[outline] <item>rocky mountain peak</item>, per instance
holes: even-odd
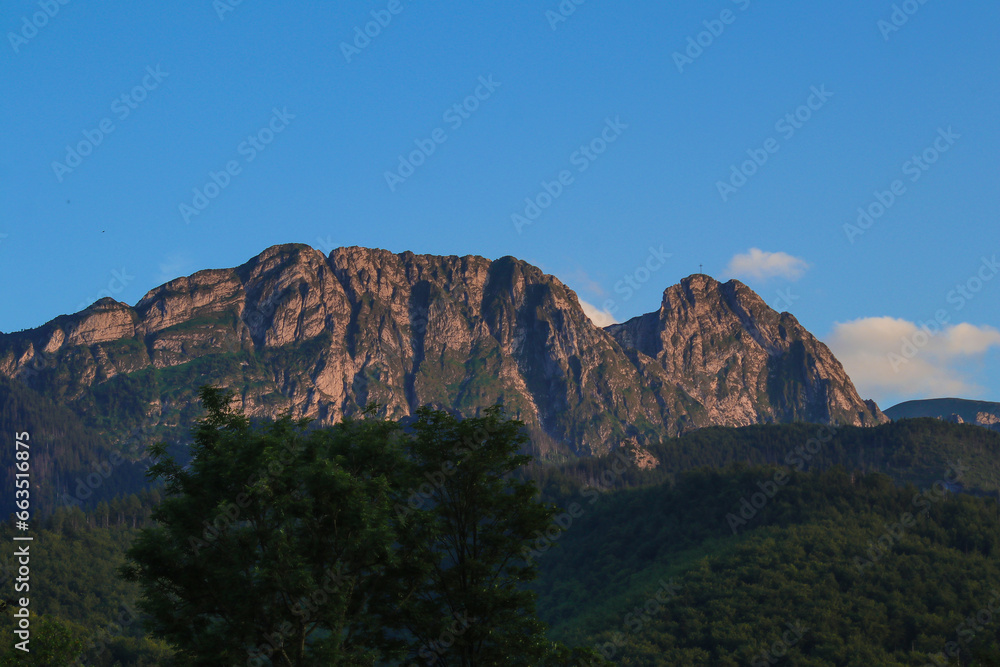
[[[869,424],[885,420],[875,405],[862,401],[833,355],[789,314],[777,314],[744,284],[696,274],[665,290],[659,310],[601,330],[584,314],[576,294],[560,280],[515,257],[439,256],[357,247],[336,248],[328,256],[302,243],[270,247],[239,267],[199,271],[150,290],[134,307],[105,298],[79,313],[60,317],[37,329],[0,336],[0,373],[24,380],[115,436],[144,424],[182,432],[196,412],[196,388],[207,381],[235,390],[248,413],[272,416],[288,413],[329,423],[355,413],[374,400],[392,417],[404,417],[425,403],[470,415],[499,402],[528,425],[538,454],[553,455],[600,453],[627,441],[640,444],[702,426],[801,420]]]
[[[666,381],[676,385],[703,406],[713,423],[731,425],[805,420],[820,422],[838,421],[854,424],[875,424],[887,421],[877,408],[861,399],[843,368],[826,346],[803,328],[791,313],[777,313],[746,285],[734,279],[724,283],[698,273],[665,290],[660,309],[606,329],[625,348],[631,348],[648,357],[666,373]]]

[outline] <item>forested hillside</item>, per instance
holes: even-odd
[[[996,493],[1000,488],[1000,434],[980,427],[947,423],[936,419],[924,418],[899,421],[870,428],[840,427],[806,424],[760,425],[737,428],[711,427],[645,447],[628,446],[609,456],[580,459],[559,465],[536,463],[530,468],[549,497],[561,500],[575,485],[588,484],[601,488],[623,488],[672,481],[681,472],[698,468],[721,468],[736,463],[755,465],[773,464],[797,471],[820,470],[836,466],[861,472],[880,472],[900,483],[928,484],[939,478],[951,463],[961,461],[967,470],[961,482],[962,490],[971,494]]]
[[[78,508],[61,508],[34,527],[31,551],[31,611],[33,615],[32,654],[28,663],[8,652],[14,643],[9,613],[3,615],[0,624],[0,665],[47,664],[40,656],[63,641],[77,645],[81,664],[108,667],[116,665],[140,667],[160,665],[171,652],[162,642],[146,638],[136,606],[138,587],[122,580],[116,569],[124,563],[125,551],[148,520],[152,507],[160,500],[156,491],[112,499],[110,504],[102,502],[91,512],[85,513]],[[5,550],[0,557],[0,586],[8,596],[14,597],[13,587],[18,564],[11,550]],[[9,544],[15,531],[6,520],[0,527],[0,539]]]
[[[85,426],[70,409],[56,404],[19,382],[0,378],[0,432],[11,438],[16,433],[27,432],[31,437],[32,509],[35,516],[44,516],[58,507],[79,506],[93,506],[102,501],[109,501],[115,497],[139,492],[149,485],[143,474],[146,466],[143,442],[148,433],[135,431],[132,436],[114,446],[108,437]],[[0,450],[0,515],[5,518],[14,510],[14,447],[3,446]]]
[[[839,469],[822,472],[793,473],[760,508],[744,512],[742,503],[773,481],[777,468],[739,466],[722,471],[701,470],[681,475],[673,488],[668,484],[576,498],[579,507],[568,531],[554,540],[540,540],[535,555],[541,568],[539,609],[557,639],[595,647],[619,665],[767,665],[775,657],[795,666],[891,666],[960,664],[945,654],[961,655],[963,665],[1000,665],[1000,564],[1000,514],[995,500],[948,493],[944,479],[926,488],[894,486],[883,474],[860,475]],[[741,517],[734,531],[730,516]]]
[[[758,665],[763,651],[788,651],[789,665],[922,665],[954,641],[965,664],[992,665],[999,620],[956,629],[968,617],[998,604],[991,591],[1000,589],[1000,567],[993,563],[1000,550],[1000,531],[994,474],[1000,435],[984,429],[929,420],[907,420],[870,429],[790,425],[706,429],[647,448],[628,447],[611,455],[558,466],[533,464],[520,473],[537,481],[544,499],[560,507],[551,531],[540,533],[524,554],[540,566],[538,609],[554,640],[597,648],[618,665]],[[43,521],[37,540],[37,610],[56,630],[49,635],[75,637],[95,665],[152,665],[161,662],[168,648],[146,637],[134,614],[137,590],[116,576],[126,550],[161,495],[155,489],[61,510]],[[9,557],[0,564],[5,581],[10,582],[13,564]]]

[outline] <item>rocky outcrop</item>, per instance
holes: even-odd
[[[115,436],[149,424],[183,430],[197,412],[196,389],[207,382],[234,390],[250,414],[272,416],[288,413],[329,423],[357,413],[370,402],[378,402],[390,418],[404,417],[425,403],[470,415],[499,402],[529,426],[536,453],[551,457],[604,452],[628,440],[640,444],[702,426],[801,420],[873,424],[885,419],[875,406],[862,402],[837,360],[790,315],[772,312],[750,289],[735,281],[722,285],[706,276],[694,276],[665,291],[661,310],[604,330],[595,326],[583,312],[575,293],[555,278],[516,258],[445,257],[353,247],[335,249],[328,257],[304,244],[272,247],[238,268],[202,271],[151,290],[133,307],[105,298],[78,314],[63,316],[37,329],[0,336],[0,374],[16,376]]]
[[[994,428],[1000,428],[1000,414],[982,411],[977,412],[975,422],[977,425]]]
[[[841,365],[826,346],[803,328],[792,314],[775,312],[749,288],[735,280],[722,284],[706,275],[695,275],[666,290],[659,310],[607,328],[610,334],[624,347],[636,350],[647,370],[654,364],[666,373],[666,382],[672,383],[692,398],[706,411],[710,423],[731,426],[790,421],[831,422],[871,426],[888,420],[872,402],[863,401]]]

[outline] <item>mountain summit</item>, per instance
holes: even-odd
[[[888,421],[873,403],[862,400],[842,366],[827,347],[804,328],[792,314],[775,312],[750,288],[736,280],[722,283],[698,273],[665,290],[660,309],[606,329],[628,352],[649,384],[675,386],[697,402],[710,423],[730,426],[797,421],[873,425]]]
[[[695,275],[666,290],[659,310],[601,330],[585,315],[574,292],[557,279],[518,259],[421,255],[355,247],[335,249],[327,256],[304,244],[275,245],[237,268],[201,271],[150,290],[134,307],[105,298],[76,314],[61,316],[38,328],[0,336],[0,375],[20,378],[37,391],[69,407],[117,440],[145,427],[180,438],[197,412],[197,387],[207,382],[234,390],[249,414],[273,416],[288,413],[329,423],[356,414],[369,402],[378,402],[393,419],[408,415],[427,403],[469,415],[498,402],[529,425],[538,454],[549,456],[604,453],[627,439],[647,441],[705,426],[800,421],[873,425],[887,420],[873,403],[862,400],[834,355],[787,313],[778,314],[742,283]]]

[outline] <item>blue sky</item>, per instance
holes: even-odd
[[[200,269],[238,265],[273,243],[302,242],[323,249],[353,244],[422,253],[520,257],[565,280],[604,322],[609,306],[618,321],[658,308],[663,289],[699,269],[720,279],[739,277],[777,309],[791,311],[841,357],[864,395],[886,407],[901,399],[953,395],[1000,400],[999,282],[992,261],[998,248],[1000,118],[1000,5],[992,3],[901,2],[765,3],[752,0],[701,2],[605,2],[423,3],[402,0],[346,3],[208,0],[165,5],[12,0],[4,4],[0,108],[9,124],[1,139],[0,330],[34,327],[106,293],[131,304],[165,280]],[[877,215],[858,226],[859,206]]]

